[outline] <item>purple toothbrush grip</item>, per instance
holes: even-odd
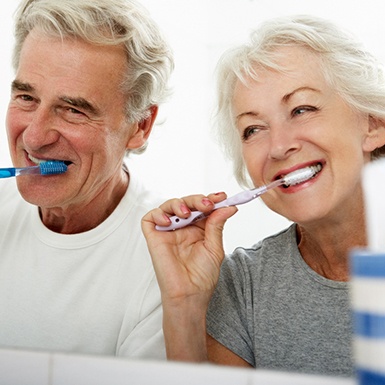
[[[174,216],[170,217],[170,219],[172,223],[168,226],[162,226],[156,225],[156,230],[163,231],[170,231],[182,228],[198,221],[205,218],[206,216],[205,214],[199,211],[195,211],[191,213],[191,215],[187,218],[181,218],[177,216]]]

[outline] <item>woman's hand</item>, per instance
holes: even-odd
[[[173,359],[204,360],[206,352],[205,337],[205,316],[210,299],[217,283],[224,254],[222,238],[223,227],[227,219],[236,213],[237,207],[226,207],[213,211],[207,218],[186,227],[172,231],[159,231],[155,229],[155,225],[166,226],[170,224],[169,216],[176,215],[182,218],[187,218],[191,211],[198,210],[208,214],[213,210],[214,204],[226,198],[226,194],[220,193],[207,196],[199,195],[194,195],[179,199],[172,199],[146,214],[142,220],[142,227],[153,262],[159,285],[161,290],[164,313],[164,328],[168,357]]]
[[[163,296],[169,299],[176,299],[206,293],[210,297],[215,287],[219,274],[220,266],[224,256],[222,233],[225,222],[238,210],[234,207],[229,207],[216,210],[211,213],[208,218],[200,221],[181,229],[166,232],[156,230],[155,225],[166,226],[170,224],[169,216],[176,215],[182,218],[187,218],[193,210],[198,210],[209,214],[213,209],[214,204],[226,198],[224,192],[206,197],[202,195],[195,195],[179,199],[172,199],[146,214],[142,221],[142,227],[153,261]]]

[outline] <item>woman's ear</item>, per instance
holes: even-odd
[[[131,133],[126,146],[128,150],[138,149],[145,145],[150,134],[152,130],[158,111],[158,106],[155,105],[150,107],[148,116],[139,122],[133,124]]]
[[[368,129],[367,133],[364,139],[363,146],[363,150],[367,152],[371,152],[378,148],[379,148],[385,145],[385,121],[376,117],[369,116]]]

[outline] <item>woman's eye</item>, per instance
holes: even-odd
[[[301,115],[307,112],[316,111],[317,109],[316,107],[310,106],[301,106],[292,110],[292,115],[294,116]]]
[[[249,136],[251,136],[261,131],[261,127],[259,126],[250,126],[243,130],[242,139],[244,141],[245,141],[251,137]]]

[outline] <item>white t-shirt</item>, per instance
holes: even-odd
[[[90,231],[72,235],[59,234],[48,230],[41,222],[37,207],[24,201],[16,189],[16,179],[0,180],[0,347],[14,347],[39,350],[72,352],[90,354],[113,355],[140,358],[165,359],[165,352],[162,329],[162,315],[160,294],[151,261],[141,229],[140,220],[146,212],[159,205],[160,201],[143,189],[131,175],[129,188],[116,209],[103,223]]]

